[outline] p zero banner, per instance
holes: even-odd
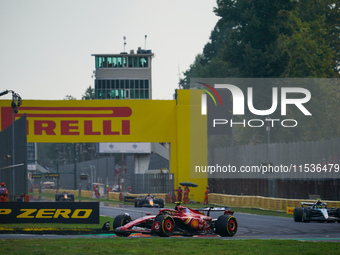
[[[6,203],[0,203],[0,223],[66,223],[79,224],[99,224],[99,202],[43,202],[31,202],[27,203],[13,202],[8,202]]]

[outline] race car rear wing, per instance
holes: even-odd
[[[320,203],[306,202],[301,202],[301,206],[303,207],[307,206],[311,207],[316,206],[327,207],[327,203]]]
[[[222,211],[226,212],[223,214],[233,214],[234,212],[229,210],[232,208],[228,207],[229,208],[223,207],[203,207],[205,208],[201,208],[196,211],[200,211],[208,213],[205,215],[210,216],[210,212],[213,211]]]
[[[312,206],[316,204],[312,202],[301,202],[301,205],[302,207],[307,206]]]

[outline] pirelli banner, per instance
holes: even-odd
[[[93,224],[99,224],[99,202],[31,202],[27,203],[19,202],[7,202],[5,203],[0,203],[0,224],[5,223],[52,223]]]
[[[190,192],[192,200],[202,201],[207,183],[207,178],[190,178],[190,161],[195,162],[196,165],[207,165],[207,147],[206,116],[201,115],[201,90],[178,90],[176,100],[149,100],[145,99],[111,100],[23,100],[18,113],[14,114],[15,120],[26,114],[27,122],[27,142],[34,143],[133,143],[141,142],[152,143],[170,143],[170,170],[174,175],[174,188],[178,187],[179,183],[190,180],[199,186]],[[0,100],[0,131],[8,127],[13,121],[13,114],[11,106],[11,100]],[[190,132],[190,127],[194,127],[194,132]]]
[[[167,101],[147,100],[71,100],[53,101],[37,100],[25,100],[19,110],[14,119],[20,118],[25,112],[27,116],[27,136],[28,142],[55,142],[59,143],[64,142],[130,142],[172,142],[175,138],[176,131],[173,127],[176,122],[176,114],[175,110],[176,102],[172,100]],[[1,116],[1,131],[12,123],[12,113],[11,102],[7,100],[0,100]]]

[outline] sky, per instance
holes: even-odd
[[[210,34],[219,19],[212,10],[216,7],[216,0],[79,0],[18,0],[14,1],[0,0],[0,92],[7,90],[12,90],[19,94],[23,99],[50,100],[63,100],[67,94],[80,99],[89,86],[94,87],[94,81],[91,76],[95,68],[94,54],[111,54],[124,52],[124,35],[126,39],[125,51],[128,52],[133,49],[136,53],[138,47],[150,49],[155,55],[152,61],[152,80],[153,88],[152,99],[173,99],[174,90],[178,87],[179,77],[183,78],[183,74],[195,60],[196,55],[202,53],[204,46],[209,40]],[[0,99],[12,99],[9,94]],[[145,44],[145,34],[147,38]]]

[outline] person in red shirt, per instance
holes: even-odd
[[[208,198],[209,190],[209,186],[207,186],[205,193],[204,201],[203,204],[206,205],[208,204]]]
[[[0,202],[7,202],[8,200],[8,196],[9,196],[7,188],[6,188],[4,183],[1,183],[0,190]]]
[[[95,198],[99,198],[100,197],[99,190],[97,185],[94,185],[93,191],[94,191]]]
[[[178,194],[177,199],[178,202],[182,202],[182,197],[183,191],[180,185],[177,190],[176,190]]]
[[[109,195],[110,189],[109,185],[106,185],[107,191],[107,198],[109,198]]]
[[[186,205],[189,201],[189,194],[190,190],[189,187],[185,186],[184,187],[184,202]]]

